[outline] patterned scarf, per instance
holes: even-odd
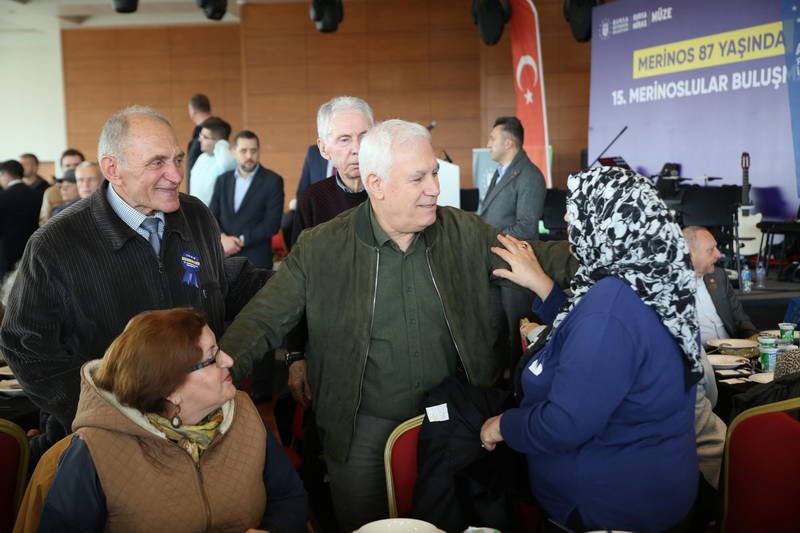
[[[151,413],[146,414],[147,419],[170,440],[175,442],[191,456],[194,462],[198,463],[203,453],[216,435],[223,420],[222,410],[220,408],[210,414],[198,425],[183,425],[178,428],[174,428],[167,419],[159,415]]]
[[[613,167],[599,167],[568,177],[567,211],[569,218],[569,239],[574,248],[574,254],[580,265],[571,283],[572,296],[556,318],[552,327],[557,326],[597,281],[607,276],[614,276],[625,281],[647,305],[655,310],[661,321],[681,347],[688,366],[687,383],[692,384],[704,375],[697,342],[698,328],[695,305],[695,277],[688,249],[679,227],[673,220],[649,179],[631,171]]]

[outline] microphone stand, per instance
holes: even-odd
[[[618,139],[628,128],[626,124],[620,131],[609,144],[596,158],[593,162],[586,167],[587,169],[592,167],[615,143]]]

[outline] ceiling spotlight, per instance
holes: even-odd
[[[112,4],[115,11],[119,13],[131,13],[136,12],[138,5],[138,0],[112,0]]]
[[[502,36],[504,27],[511,17],[511,6],[509,0],[473,0],[472,9],[472,14],[473,22],[477,25],[480,36],[484,43],[488,45],[492,45],[497,44]]]
[[[213,20],[221,20],[226,13],[227,5],[227,0],[196,0],[197,5],[202,9],[206,18]]]
[[[318,31],[325,33],[335,32],[343,19],[343,6],[341,0],[311,0],[309,10],[310,17]]]

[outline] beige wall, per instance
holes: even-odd
[[[471,148],[485,145],[489,127],[496,116],[515,113],[508,27],[501,43],[491,48],[482,44],[470,15],[470,3],[463,0],[355,0],[345,2],[345,18],[337,33],[320,35],[309,20],[307,3],[269,4],[244,4],[240,9],[241,25],[63,30],[62,37],[68,143],[94,158],[101,123],[114,111],[131,103],[149,104],[166,113],[175,125],[180,141],[186,144],[193,127],[186,113],[186,101],[195,91],[209,94],[214,113],[230,121],[234,129],[251,128],[262,138],[262,161],[284,176],[288,202],[293,197],[307,146],[316,140],[315,115],[319,105],[334,95],[349,94],[363,97],[373,106],[377,120],[398,117],[426,124],[438,121],[432,137],[437,150],[445,149],[462,170],[462,186],[471,186]],[[588,117],[589,45],[576,43],[562,17],[560,0],[538,0],[550,136],[555,153],[553,168],[554,184],[563,186],[567,172],[578,168],[580,149],[586,146]]]

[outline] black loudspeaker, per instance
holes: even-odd
[[[221,20],[226,13],[227,5],[227,0],[196,0],[196,4],[202,9],[207,19],[214,20]]]
[[[138,0],[112,0],[112,4],[115,11],[119,13],[132,13],[137,11],[138,5]]]
[[[592,8],[603,3],[603,0],[565,0],[563,7],[564,17],[569,24],[574,38],[579,42],[586,42],[591,39],[592,19]]]
[[[508,0],[473,0],[472,9],[472,15],[473,21],[478,27],[479,33],[484,43],[488,45],[493,45],[497,43],[502,36],[504,26],[511,17],[511,6]]]
[[[323,33],[331,33],[336,31],[343,18],[343,5],[341,0],[311,0],[309,8],[309,16],[314,23],[317,30]]]

